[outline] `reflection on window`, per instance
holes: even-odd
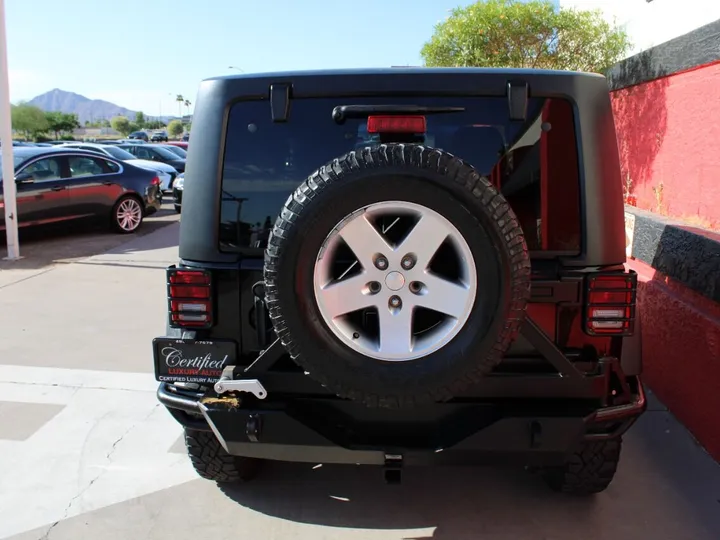
[[[272,123],[268,101],[240,102],[231,109],[226,140],[222,186],[220,226],[220,246],[222,250],[258,252],[265,247],[273,223],[288,197],[305,178],[324,164],[349,151],[386,142],[377,134],[368,134],[365,119],[349,119],[340,126],[332,120],[331,112],[335,106],[346,104],[409,104],[432,106],[466,107],[464,112],[428,115],[426,134],[410,135],[411,141],[445,150],[463,159],[485,176],[505,195],[521,221],[530,249],[536,251],[562,251],[576,253],[580,250],[580,207],[577,152],[572,105],[564,100],[535,98],[529,100],[527,121],[510,121],[506,98],[430,97],[398,98],[362,98],[305,99],[293,100],[289,123]]]
[[[22,171],[24,173],[30,174],[34,182],[41,182],[57,180],[61,178],[61,168],[60,161],[56,158],[49,158],[39,160],[31,164]]]
[[[105,173],[99,160],[87,157],[70,157],[69,160],[70,173],[73,178],[99,175]]]

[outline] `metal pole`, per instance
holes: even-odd
[[[14,172],[10,98],[9,91],[9,74],[7,54],[7,43],[4,0],[0,0],[0,136],[2,155],[2,174],[4,217],[6,229],[7,247],[7,260],[16,260],[20,258],[18,235],[15,176]]]

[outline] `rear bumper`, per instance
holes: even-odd
[[[310,398],[279,402],[242,397],[238,398],[218,397],[180,390],[167,383],[161,383],[157,393],[158,399],[183,426],[190,429],[212,431],[227,451],[234,455],[286,461],[386,465],[390,456],[401,456],[405,465],[516,463],[534,466],[559,464],[583,440],[603,440],[621,436],[646,409],[645,394],[640,379],[632,379],[633,394],[627,403],[593,410],[586,403],[549,404],[531,400],[513,400],[509,402],[446,403],[429,406],[414,411],[374,410],[344,400],[321,398]]]

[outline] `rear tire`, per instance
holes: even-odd
[[[138,197],[131,195],[127,195],[120,198],[116,203],[113,208],[111,216],[111,223],[115,231],[122,234],[131,234],[136,232],[142,225],[145,214],[144,204]]]
[[[573,495],[590,495],[602,492],[610,485],[616,473],[621,452],[622,440],[618,438],[613,440],[583,443],[568,459],[564,466],[555,468],[549,468],[542,471],[543,478],[552,490]]]
[[[212,432],[196,431],[185,429],[185,442],[189,458],[197,474],[202,478],[220,483],[239,483],[251,480],[256,476],[262,462],[258,459],[235,456],[230,455],[226,452]]]

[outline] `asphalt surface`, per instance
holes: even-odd
[[[224,490],[195,476],[182,449],[181,430],[155,399],[150,347],[152,338],[163,333],[165,308],[164,267],[176,260],[178,225],[171,224],[112,248],[105,254],[36,268],[0,269],[0,538],[27,539],[238,539],[332,539],[481,540],[568,539],[717,540],[720,536],[720,469],[656,399],[627,437],[617,479],[605,493],[590,499],[574,499],[550,493],[536,476],[511,468],[443,468],[406,470],[402,486],[385,486],[380,471],[372,468],[273,463],[251,484]]]

